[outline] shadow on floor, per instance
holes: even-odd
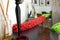
[[[39,40],[50,40],[50,30],[47,28],[46,27],[44,31],[43,29],[43,31],[39,33]]]

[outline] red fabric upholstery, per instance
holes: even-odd
[[[20,30],[23,31],[33,28],[42,23],[47,19],[43,16],[41,16],[39,17],[29,21],[22,24],[21,23],[21,27]],[[18,24],[14,24],[13,27],[13,32],[18,32],[17,25]]]

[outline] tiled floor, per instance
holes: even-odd
[[[48,28],[44,28],[46,29],[40,33],[39,34],[39,40],[50,40],[50,30]]]

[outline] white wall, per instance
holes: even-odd
[[[51,6],[35,6],[36,13],[42,13],[43,11],[50,12],[51,10]]]
[[[50,4],[47,6],[45,6],[45,0],[40,0],[40,5],[34,5],[36,12],[36,13],[40,13],[44,11],[49,12],[53,9],[51,8],[52,6],[52,0],[50,0]],[[43,4],[41,4],[41,1],[43,1]]]
[[[12,24],[15,24],[16,23],[15,12],[15,1],[13,0],[11,0],[9,8],[9,16],[12,21]],[[22,23],[26,20],[27,16],[27,12],[28,14],[27,9],[27,5],[25,1],[21,4],[20,3],[21,13],[21,23]]]

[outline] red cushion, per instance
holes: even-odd
[[[21,27],[20,30],[23,31],[33,28],[42,23],[47,19],[43,16],[41,16],[39,17],[29,21],[22,24],[21,23]],[[18,24],[14,24],[13,27],[13,32],[18,32],[17,25]]]

